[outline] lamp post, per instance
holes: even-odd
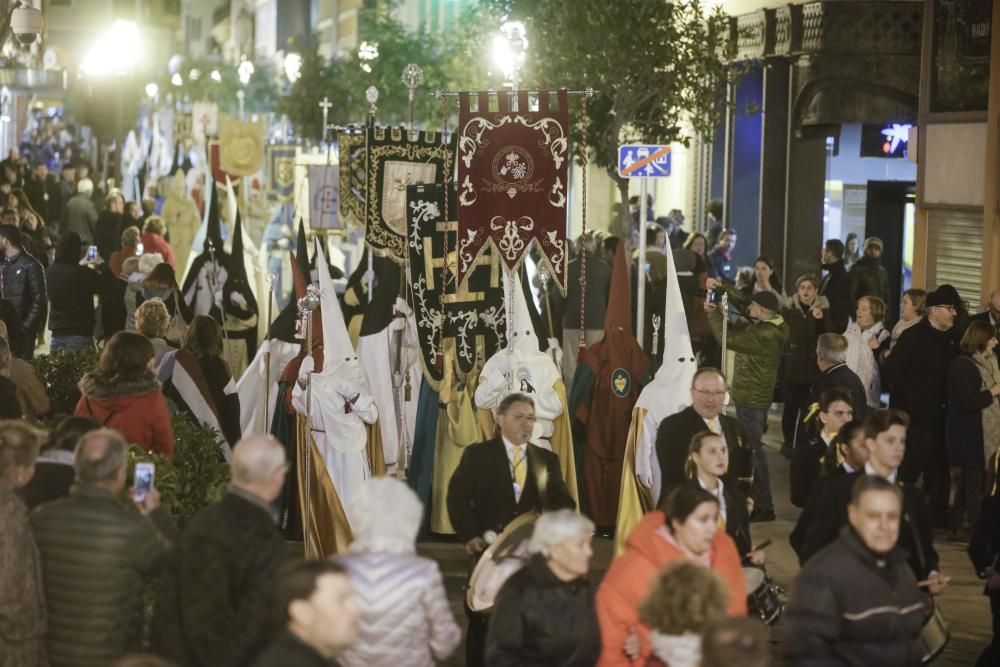
[[[500,28],[499,34],[495,35],[492,44],[492,57],[495,63],[503,72],[506,78],[510,80],[512,93],[516,93],[519,89],[519,74],[524,65],[529,44],[523,22],[519,21],[505,21]],[[518,111],[516,95],[512,95],[512,111]]]

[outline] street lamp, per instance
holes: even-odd
[[[529,44],[523,22],[519,21],[507,21],[502,24],[499,34],[495,35],[492,42],[491,53],[494,63],[512,83],[512,90],[517,90],[519,86],[519,73],[525,62],[527,49]]]
[[[289,82],[294,84],[301,77],[301,68],[303,63],[302,56],[294,51],[286,55],[283,62],[283,67],[285,74],[289,81]]]
[[[371,73],[372,69],[370,62],[376,60],[379,56],[379,43],[363,41],[360,45],[358,51],[358,58],[362,61],[361,69],[367,73]]]
[[[217,83],[221,83],[222,79],[221,74],[219,70],[212,70],[210,73],[210,78]]]
[[[146,84],[145,89],[146,95],[151,99],[156,97],[159,91],[158,85],[154,82],[149,82],[151,83]]]
[[[122,75],[129,73],[142,54],[142,42],[138,27],[135,22],[118,20],[99,37],[86,53],[80,68],[82,73],[89,76],[104,76],[109,74]]]
[[[174,73],[171,78],[172,85],[179,87],[183,85],[183,76],[179,73]]]
[[[237,70],[240,83],[244,86],[248,84],[255,70],[253,63],[243,56]]]

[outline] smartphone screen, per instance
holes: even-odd
[[[144,249],[144,245],[140,242],[136,244],[136,256],[140,256],[143,255]]]
[[[96,261],[97,255],[98,250],[96,245],[89,245],[87,252],[87,260],[91,262]]]
[[[149,491],[153,488],[153,484],[155,473],[155,464],[149,463],[137,463],[135,467],[134,482],[134,489],[133,494],[135,499],[140,502],[144,500]]]

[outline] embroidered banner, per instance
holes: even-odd
[[[445,139],[439,132],[418,132],[408,133],[399,128],[367,128],[367,204],[366,243],[375,252],[400,264],[404,262],[406,254],[406,189],[409,185],[442,183],[453,173],[454,144],[442,144]]]
[[[486,360],[505,345],[506,323],[502,279],[499,260],[489,248],[477,257],[477,262],[464,286],[455,281],[457,228],[456,216],[457,192],[453,182],[448,197],[448,221],[443,220],[444,188],[440,185],[421,185],[407,187],[407,242],[409,257],[408,267],[412,306],[415,316],[425,378],[437,389],[443,377],[442,322],[445,338],[453,339],[458,367],[464,373],[472,372],[479,357]],[[447,289],[442,289],[442,274],[446,242],[448,251],[449,269]]]
[[[263,167],[265,139],[265,123],[262,118],[252,122],[242,122],[234,114],[221,114],[219,122],[219,142],[221,146],[220,165],[224,171],[239,176],[249,176]]]
[[[366,134],[363,128],[351,128],[339,134],[340,206],[340,216],[345,222],[363,226],[366,222],[367,173],[366,168]]]
[[[284,145],[272,144],[267,146],[267,154],[268,184],[266,196],[268,201],[280,203],[291,203],[294,197],[296,145]]]
[[[310,228],[315,230],[320,229],[329,230],[343,228],[338,212],[339,188],[339,168],[335,165],[308,165],[308,176],[310,199]]]
[[[538,111],[530,111],[528,92],[517,92],[517,111],[511,110],[509,94],[477,93],[478,109],[472,110],[469,93],[460,93],[460,103],[457,182],[459,186],[458,234],[461,240],[458,255],[459,280],[464,282],[473,269],[475,260],[487,245],[492,245],[508,269],[513,272],[518,268],[533,242],[539,248],[543,261],[550,265],[551,274],[561,290],[565,291],[568,154],[568,112],[566,91],[551,95],[543,90],[538,95]],[[490,102],[496,100],[497,111],[490,111]]]
[[[227,176],[237,188],[241,182],[241,178],[238,175],[227,172],[221,167],[221,149],[220,142],[212,139],[209,143],[209,163],[214,179],[217,183],[226,184]]]

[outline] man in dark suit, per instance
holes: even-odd
[[[819,290],[820,295],[826,296],[830,303],[830,313],[835,333],[842,333],[846,330],[849,320],[854,308],[850,293],[850,282],[843,258],[845,251],[844,243],[838,239],[828,239],[825,244],[822,259],[822,269],[824,273]]]
[[[974,315],[969,318],[970,323],[977,320],[985,322],[989,324],[1000,337],[1000,290],[996,290],[991,295],[990,302],[987,310],[981,313]],[[1000,345],[993,350],[995,354],[1000,360]]]
[[[900,527],[899,544],[908,554],[910,567],[919,580],[947,580],[938,571],[939,557],[933,546],[933,533],[927,501],[923,491],[911,484],[902,484],[897,480],[898,470],[906,450],[906,434],[910,419],[902,411],[891,409],[878,409],[871,412],[864,422],[865,443],[869,451],[869,458],[863,470],[829,479],[820,493],[813,494],[802,517],[808,515],[811,519],[797,552],[801,565],[835,540],[841,529],[847,522],[847,509],[856,478],[865,474],[879,476],[902,487],[904,501]]]
[[[717,368],[703,367],[695,373],[691,388],[691,406],[665,418],[658,427],[655,446],[661,473],[662,486],[661,499],[686,480],[685,467],[692,438],[699,432],[710,431],[722,434],[730,453],[730,464],[728,473],[724,478],[724,484],[738,484],[743,493],[749,495],[753,474],[752,446],[746,428],[734,418],[723,414],[725,396],[727,388],[725,379]]]
[[[820,377],[812,385],[807,405],[818,403],[822,394],[831,389],[841,389],[851,394],[854,419],[864,420],[868,410],[866,392],[860,378],[846,365],[847,339],[842,335],[834,333],[826,333],[819,336],[817,343],[817,363],[821,371]]]
[[[577,507],[562,478],[557,456],[551,452],[528,442],[535,424],[534,401],[526,394],[512,393],[502,400],[497,409],[496,420],[501,436],[466,448],[449,484],[447,496],[447,507],[452,524],[470,556],[477,557],[488,547],[484,535],[489,532],[501,532],[507,524],[521,514]],[[483,651],[488,617],[466,608],[469,626],[466,644],[466,666],[473,667],[484,665]]]

